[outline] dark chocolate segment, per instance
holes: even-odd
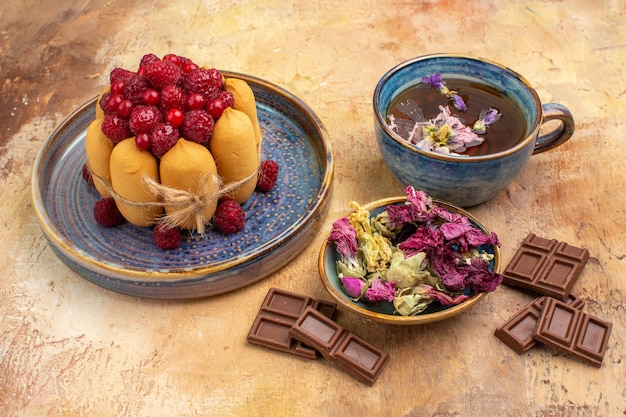
[[[318,311],[315,315],[311,312],[302,315],[302,319],[297,321],[293,326],[298,325],[301,334],[307,334],[309,337],[305,340],[312,346],[323,353],[326,351],[330,351],[342,334],[343,328],[338,324],[332,320],[320,319]],[[295,338],[302,340],[299,336]]]
[[[289,330],[292,324],[288,321],[283,321],[279,318],[269,317],[265,317],[262,315],[258,315],[252,328],[256,330],[248,337],[248,341],[252,343],[261,344],[282,351],[290,351],[294,348],[291,337],[289,335]]]
[[[361,381],[372,386],[389,360],[389,355],[375,346],[346,329],[311,307],[307,307],[290,330],[290,335],[321,352],[325,358],[335,363]]]
[[[268,292],[246,338],[247,342],[253,344],[310,359],[317,359],[320,355],[314,349],[291,337],[289,331],[297,319],[308,306],[320,311],[324,315],[332,318],[336,311],[336,304],[331,302],[316,300],[309,297],[275,288],[271,288]]]
[[[581,311],[565,303],[553,298],[546,298],[543,310],[539,320],[534,338],[542,343],[583,360],[597,367],[601,366],[608,343],[613,323],[603,321],[596,317]]]
[[[261,309],[265,311],[282,315],[296,319],[298,318],[306,306],[310,304],[311,298],[306,296],[293,293],[272,288],[269,291],[262,305]]]
[[[584,248],[579,248],[557,240],[538,237],[531,233],[526,238],[509,264],[503,274],[503,280],[505,284],[526,288],[543,295],[547,295],[565,301],[569,295],[573,286],[589,258],[589,251]]]
[[[495,330],[494,335],[514,351],[519,354],[526,352],[534,346],[537,342],[533,337],[545,302],[546,296],[542,296],[537,298],[520,310],[506,322]],[[574,308],[579,309],[584,305],[584,301],[580,298],[570,293],[566,303]]]
[[[495,330],[494,334],[512,350],[519,354],[526,352],[537,343],[533,337],[541,311],[541,309],[538,305],[538,302],[542,297],[535,300],[520,310],[505,323]]]

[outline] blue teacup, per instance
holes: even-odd
[[[459,55],[438,54],[419,57],[402,63],[388,71],[377,84],[373,99],[375,118],[375,132],[379,148],[386,163],[394,175],[404,184],[423,190],[431,196],[464,207],[474,206],[491,199],[514,179],[526,164],[532,155],[552,149],[566,142],[573,134],[575,125],[573,117],[568,109],[562,105],[553,103],[542,104],[536,92],[522,76],[508,68],[484,59]],[[422,82],[423,77],[430,76],[439,72],[443,78],[461,78],[487,85],[500,92],[518,108],[525,121],[527,134],[511,148],[498,152],[480,156],[469,156],[447,155],[421,149],[399,136],[388,124],[388,112],[391,105],[400,94]],[[540,126],[551,120],[560,120],[558,129],[540,135]]]

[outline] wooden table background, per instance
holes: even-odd
[[[284,0],[188,1],[89,0],[80,2],[7,0],[0,5],[0,246],[5,251],[0,263],[0,415],[5,416],[402,416],[406,417],[509,416],[626,416],[626,288],[624,270],[626,259],[626,163],[626,3],[622,0],[523,1],[468,0],[288,1]],[[543,346],[518,356],[492,335],[494,330],[532,297],[504,286],[463,315],[443,322],[415,327],[388,327],[340,311],[339,323],[389,352],[392,360],[373,388],[363,385],[327,361],[307,361],[246,344],[245,337],[268,288],[276,287],[330,300],[317,275],[317,256],[323,235],[333,220],[345,214],[351,199],[362,203],[403,193],[381,159],[373,135],[372,94],[377,80],[393,65],[416,56],[436,52],[467,53],[495,60],[520,72],[534,85],[543,101],[568,105],[578,123],[575,135],[566,145],[534,157],[512,185],[489,202],[469,210],[500,236],[505,265],[528,232],[589,248],[591,258],[574,289],[586,302],[586,311],[614,324],[604,363],[600,370]],[[77,276],[56,258],[44,239],[30,199],[30,179],[34,158],[48,135],[71,112],[96,94],[114,66],[133,67],[147,52],[184,54],[203,64],[254,75],[284,87],[307,103],[322,120],[330,135],[336,162],[334,190],[325,222],[309,246],[290,264],[258,283],[225,295],[190,301],[147,300],[106,291]]]

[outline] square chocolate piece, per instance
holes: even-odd
[[[326,359],[335,363],[365,384],[373,385],[389,360],[389,355],[360,337],[349,331],[311,307],[307,307],[290,330],[290,335],[321,352]]]
[[[315,300],[310,297],[274,288],[270,288],[255,319],[247,336],[246,342],[309,359],[317,359],[320,355],[315,349],[291,337],[289,331],[298,318],[306,308],[310,306],[328,317],[332,318],[336,311],[336,304],[331,302]]]
[[[516,353],[521,354],[532,348],[537,342],[533,337],[545,303],[546,296],[542,296],[537,298],[520,310],[506,322],[495,330],[494,335],[498,338]],[[580,310],[584,304],[584,301],[570,293],[566,303],[571,306]]]
[[[508,285],[516,286],[532,290],[540,294],[556,298],[564,301],[568,298],[573,286],[589,258],[589,253],[587,249],[577,247],[552,239],[541,238],[531,233],[526,238],[509,264],[503,274],[503,282]]]
[[[612,328],[612,323],[604,321],[553,298],[547,298],[534,335],[535,340],[583,360],[597,367],[601,366]]]

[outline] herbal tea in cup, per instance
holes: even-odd
[[[459,55],[438,54],[419,57],[399,64],[384,75],[375,88],[373,100],[377,143],[386,164],[400,182],[424,191],[435,198],[447,201],[462,207],[477,205],[490,199],[509,185],[523,168],[532,155],[555,148],[570,139],[574,131],[574,120],[567,107],[554,103],[542,104],[536,92],[522,76],[506,67],[484,59]],[[558,128],[540,135],[541,126],[552,120],[558,121]]]
[[[476,156],[500,152],[513,147],[526,136],[526,125],[522,112],[504,95],[488,85],[464,79],[452,79],[444,80],[438,72],[429,77],[424,77],[423,82],[399,95],[390,106],[387,117],[390,127],[410,143],[425,150],[448,154]]]

